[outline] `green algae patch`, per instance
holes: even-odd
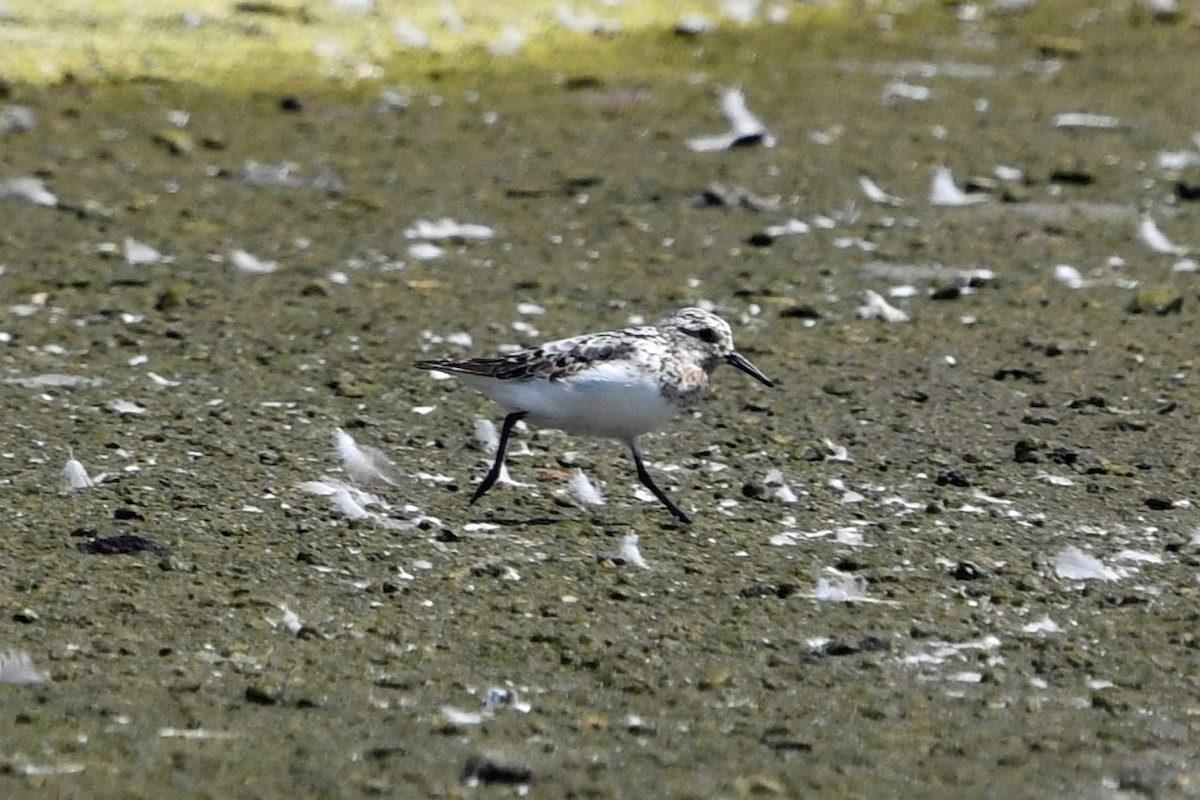
[[[0,20],[0,78],[10,83],[53,84],[69,79],[86,82],[187,82],[240,94],[257,91],[311,91],[323,87],[347,88],[363,82],[421,82],[448,69],[489,73],[520,63],[544,69],[651,72],[681,65],[672,59],[645,58],[643,34],[676,39],[674,29],[690,10],[668,2],[627,3],[584,18],[555,0],[525,1],[512,10],[501,4],[470,0],[454,4],[455,16],[448,17],[447,4],[431,0],[384,8],[375,4],[267,2],[229,2],[225,0],[157,1],[133,4],[111,0],[65,0],[51,4],[19,0],[5,4]],[[785,27],[834,24],[854,19],[846,4],[790,8]],[[696,7],[707,12],[714,29],[705,38],[743,32],[769,23],[743,24],[718,16],[712,8]],[[632,52],[621,45],[632,42],[640,48]]]

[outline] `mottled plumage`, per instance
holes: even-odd
[[[638,437],[665,424],[681,409],[694,405],[707,393],[710,374],[717,365],[726,362],[771,387],[773,383],[733,347],[732,333],[726,321],[700,308],[684,308],[657,324],[578,336],[544,344],[534,349],[496,358],[421,360],[415,366],[454,374],[505,408],[506,414],[494,465],[473,496],[472,503],[488,490],[499,476],[511,427],[520,420],[577,434],[617,439],[627,445],[634,459],[639,479],[680,521],[691,521],[653,482],[643,464]]]

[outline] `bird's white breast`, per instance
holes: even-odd
[[[552,381],[539,378],[523,380],[500,380],[461,375],[469,384],[511,412],[524,411],[528,413],[528,422],[538,426],[556,428],[575,434],[627,440],[662,426],[676,414],[679,409],[663,396],[658,376],[629,361],[607,361],[563,379]]]

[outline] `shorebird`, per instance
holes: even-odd
[[[681,308],[655,326],[643,326],[581,335],[547,343],[534,349],[492,358],[417,360],[416,367],[453,374],[506,409],[493,465],[474,493],[472,504],[485,494],[500,476],[510,435],[518,421],[587,436],[615,439],[626,446],[634,460],[639,481],[682,523],[692,521],[654,482],[645,465],[638,437],[663,426],[680,411],[696,405],[708,391],[711,373],[720,364],[729,364],[769,387],[775,384],[734,347],[731,329],[723,319],[701,308]]]

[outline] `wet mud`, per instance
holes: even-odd
[[[1157,19],[1137,4],[1040,3],[1021,14],[936,4],[901,13],[754,26],[683,38],[667,29],[567,41],[556,60],[471,56],[413,70],[397,55],[394,80],[264,91],[138,80],[7,83],[3,103],[32,111],[37,126],[0,133],[0,180],[38,178],[59,204],[38,206],[18,184],[0,204],[0,490],[5,510],[0,677],[25,653],[46,681],[1,686],[0,793],[7,797],[1004,797],[1198,797],[1200,704],[1197,335],[1200,281],[1184,247],[1200,247],[1196,96],[1198,27],[1186,16]],[[769,390],[734,370],[718,370],[710,402],[642,442],[652,471],[696,523],[684,526],[643,498],[621,446],[528,429],[508,462],[515,482],[467,504],[489,458],[475,440],[476,419],[501,420],[483,397],[411,367],[416,358],[477,354],[657,318],[691,304],[708,304],[732,324],[739,348],[779,385]],[[392,459],[399,485],[366,487],[381,500],[363,520],[300,485],[343,472],[333,440],[338,427]],[[719,92],[735,85],[777,141],[693,153],[688,139],[725,130]],[[445,217],[494,229],[492,239],[437,241],[438,258],[405,230]],[[934,206],[930,186],[939,165],[984,202]],[[605,492],[604,506],[581,505],[566,487],[579,467]],[[604,557],[635,533],[647,568]],[[871,290],[908,321],[864,318]],[[96,485],[72,490],[62,468],[77,458]],[[859,186],[863,173],[903,204],[873,203]],[[1181,251],[1171,253],[1140,229],[1148,220]]]

